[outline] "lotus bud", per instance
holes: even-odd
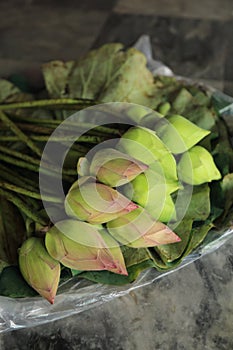
[[[214,162],[212,155],[204,148],[200,146],[195,146],[183,154],[178,164],[178,173],[181,180],[189,184],[198,185],[215,180],[221,179],[221,175]]]
[[[132,127],[126,132],[122,136],[117,145],[117,149],[137,159],[150,166],[152,163],[159,162],[160,165],[167,180],[172,182],[177,180],[176,163],[175,159],[171,153],[165,145],[153,131],[149,129],[142,127]]]
[[[169,194],[179,189],[178,181],[171,183],[167,183],[165,177],[161,171],[158,163],[153,163],[150,167],[145,173],[141,174],[137,177],[129,184],[125,185],[123,188],[123,194],[129,198],[132,198],[132,200],[147,210],[153,218],[162,221],[167,222],[172,219],[176,218],[175,206]]]
[[[100,230],[99,227],[83,222],[75,220],[65,220],[59,222],[47,232],[45,241],[46,247],[50,255],[55,259],[60,261],[65,266],[79,270],[107,270],[119,274],[126,275],[128,274],[126,269],[124,259],[119,245],[104,229]]]
[[[80,157],[77,164],[77,171],[80,176],[88,176],[89,174],[89,169],[90,165],[87,159],[88,158],[82,157]]]
[[[141,120],[147,115],[151,113],[151,109],[147,107],[141,105],[133,104],[129,104],[129,105],[126,111],[125,111],[127,116],[136,123],[139,124],[141,124]]]
[[[167,222],[176,220],[177,219],[176,208],[171,196],[169,195],[167,195],[163,203],[163,207],[159,215],[156,215],[158,221]],[[151,209],[152,215],[153,213],[153,209]]]
[[[186,151],[192,147],[209,134],[210,134],[210,131],[202,129],[187,119],[179,115],[172,115],[162,121],[156,129],[156,132],[160,138],[172,153],[177,154],[182,153]]]
[[[147,212],[147,211],[141,208],[139,208],[132,212],[107,223],[107,228],[111,235],[120,242],[133,248],[153,247],[162,244],[166,244],[170,243],[179,242],[180,238],[164,224],[160,222],[154,220]]]
[[[138,206],[116,190],[106,185],[94,182],[93,178],[89,177],[83,177],[72,186],[65,199],[65,207],[67,215],[83,221],[95,224],[104,223],[129,212],[136,209]]]
[[[159,112],[160,113],[165,116],[170,110],[171,108],[171,104],[168,102],[166,102],[160,105],[158,110]]]
[[[153,111],[151,113],[147,115],[143,118],[142,119],[140,123],[140,126],[143,127],[153,130],[158,122],[164,117],[163,115],[157,112]]]
[[[60,276],[60,265],[58,261],[57,261],[49,255],[44,245],[43,239],[35,237],[31,237],[25,241],[19,251],[19,267],[22,274],[27,283],[34,289],[43,297],[53,305],[59,282]]]
[[[112,187],[120,186],[129,182],[141,173],[145,171],[149,167],[141,162],[123,153],[112,148],[106,148],[98,151],[94,156],[91,162],[90,167],[90,174],[94,176],[101,182]]]
[[[187,89],[183,88],[182,88],[177,95],[175,99],[172,104],[173,109],[177,111],[175,112],[182,113],[183,113],[188,105],[193,105],[193,96]]]

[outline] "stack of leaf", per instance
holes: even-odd
[[[28,264],[32,266],[36,256],[30,254],[33,250],[39,259],[43,258],[49,268],[46,275],[51,277],[49,284],[37,286],[38,274],[44,275],[45,269],[36,267],[36,281],[22,269],[24,277],[32,287],[52,302],[60,279],[69,278],[75,275],[97,282],[113,284],[124,284],[132,282],[144,268],[153,267],[163,270],[176,266],[181,260],[201,243],[213,225],[221,231],[231,225],[233,200],[233,177],[232,173],[233,159],[232,147],[225,122],[219,117],[211,94],[203,88],[173,78],[159,77],[154,78],[147,69],[145,56],[135,49],[123,50],[122,44],[109,44],[91,52],[81,60],[68,62],[54,61],[44,65],[42,69],[46,90],[32,94],[9,81],[0,80],[0,213],[0,295],[22,297],[37,294],[24,280],[18,267],[18,249],[22,244],[20,265]],[[63,171],[64,187],[68,189],[73,184],[67,195],[66,209],[69,219],[62,223],[61,232],[67,232],[67,239],[75,241],[77,218],[85,234],[78,238],[77,244],[95,245],[98,249],[112,247],[101,256],[98,271],[91,266],[87,272],[84,265],[70,265],[63,253],[58,250],[54,238],[55,227],[48,230],[51,224],[43,208],[39,188],[38,174],[42,152],[49,137],[62,120],[76,111],[98,103],[115,101],[135,103],[158,111],[155,118],[146,108],[137,106],[135,111],[132,105],[126,113],[139,127],[132,128],[117,124],[91,128],[72,147],[67,157]],[[126,154],[140,170],[130,182],[134,190],[133,198],[127,183],[122,184],[122,199],[132,199],[128,206],[129,214],[103,221],[95,222],[80,214],[68,201],[78,191],[76,165],[79,161],[79,170],[86,184],[92,184],[89,177],[93,175],[94,162],[85,167],[83,158],[92,147],[106,140],[123,135],[116,151]],[[134,235],[129,239],[122,235],[121,226],[127,221],[137,220],[143,207],[158,225],[158,220],[170,225],[167,233],[172,234],[173,240],[134,246],[132,242],[137,241]],[[149,149],[156,139],[152,154],[159,163],[153,162],[131,148],[129,140]],[[154,186],[153,173],[161,175],[163,179],[156,200],[149,188]],[[186,196],[193,189],[189,208],[178,207],[176,203],[182,203],[182,195]],[[61,199],[54,196],[48,189],[47,202],[62,205]],[[106,176],[102,173],[99,183],[114,192],[115,184],[106,183]],[[43,170],[53,179],[59,173],[55,166]],[[62,142],[71,136],[69,132],[59,136],[58,141]],[[173,231],[181,238],[180,242],[169,244],[157,244],[179,241]],[[178,139],[174,143],[174,129],[179,133]],[[194,170],[191,178],[188,169],[189,165]],[[80,123],[78,128],[86,128],[86,123]],[[158,226],[158,233],[168,226]],[[96,235],[90,234],[90,224]],[[46,296],[41,289],[50,290]],[[73,254],[74,242],[69,248]],[[112,197],[101,192],[104,198]],[[59,260],[62,264],[61,277]],[[91,161],[98,163],[98,157]],[[180,218],[180,213],[185,213],[184,217]],[[44,244],[45,233],[47,251]],[[50,275],[51,269],[57,273]],[[157,146],[160,139],[161,149]],[[66,221],[70,224],[67,230]],[[57,231],[56,239],[60,238]]]

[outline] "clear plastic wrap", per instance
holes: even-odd
[[[178,267],[164,272],[160,272],[153,268],[147,270],[141,273],[135,282],[124,286],[117,286],[97,284],[84,280],[80,280],[75,277],[67,281],[60,285],[55,304],[51,305],[45,300],[39,297],[16,299],[0,296],[0,332],[5,332],[21,328],[31,327],[63,318],[70,315],[77,314],[126,294],[138,288],[141,288],[191,263],[205,255],[215,250],[228,241],[232,237],[233,231],[233,227],[221,232],[212,231],[207,236],[204,241],[192,254],[188,255]],[[134,46],[146,55],[148,62],[148,68],[152,71],[155,76],[157,74],[171,76],[173,74],[171,70],[161,62],[153,60],[149,36],[143,35]],[[217,101],[224,106],[220,111],[225,118],[231,129],[232,126],[233,99],[213,89],[210,89],[211,93],[215,94]]]

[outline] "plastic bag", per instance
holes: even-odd
[[[186,257],[179,266],[171,270],[164,272],[160,272],[153,268],[142,272],[135,282],[131,284],[123,286],[114,286],[94,284],[85,280],[78,280],[73,278],[60,285],[58,294],[54,305],[49,305],[48,302],[40,297],[17,299],[9,298],[0,296],[0,332],[5,332],[21,328],[31,327],[63,318],[70,315],[77,314],[111,300],[126,294],[136,289],[152,283],[156,280],[176,271],[218,248],[232,237],[233,231],[233,227],[221,233],[211,231],[211,235],[208,235],[202,244],[193,253]],[[161,62],[153,60],[149,36],[141,36],[134,47],[143,52],[147,58],[148,64],[148,68],[155,74],[171,76],[173,72]],[[210,88],[209,90],[214,94],[216,101],[221,106],[220,111],[228,123],[232,126],[233,104],[233,99],[222,93]],[[185,78],[189,83],[193,81]]]

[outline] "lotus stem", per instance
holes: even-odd
[[[9,183],[0,181],[0,188],[12,191],[35,199],[42,200],[40,193],[31,191],[21,187],[19,187]],[[48,202],[61,203],[63,202],[60,198],[51,196],[43,196],[43,200]]]
[[[41,158],[42,152],[34,143],[31,139],[18,128],[15,123],[10,120],[4,113],[0,111],[0,119],[5,125],[9,127],[9,128],[18,138],[20,140],[24,143],[34,152]]]
[[[23,102],[9,103],[0,105],[0,110],[18,109],[21,108],[36,108],[40,107],[49,108],[55,107],[65,109],[72,107],[72,109],[80,108],[80,106],[89,106],[94,105],[100,103],[100,102],[95,101],[88,99],[80,99],[74,100],[76,99],[63,98],[65,99],[48,99],[29,101]]]
[[[8,168],[3,167],[5,166],[0,165],[0,178],[5,181],[11,182],[13,184],[17,186],[20,186],[32,191],[34,191],[36,187],[37,188],[38,188],[38,184],[35,182],[31,181],[27,178],[22,178],[18,173],[16,177],[13,171],[12,173]]]
[[[31,207],[29,206],[22,200],[17,196],[8,191],[6,191],[0,188],[0,195],[5,197],[5,198],[11,202],[23,212],[24,212],[26,216],[30,218],[34,221],[37,222],[42,225],[46,225],[48,224],[37,212],[33,211]]]
[[[87,136],[82,136],[78,137],[78,141],[76,135],[69,135],[65,136],[61,136],[51,137],[50,141],[53,142],[72,141],[70,140],[81,142],[96,144],[100,143],[106,140],[106,137],[98,136],[91,136],[93,135]],[[40,135],[33,135],[29,138],[34,141],[41,142],[46,142],[49,140],[50,136]],[[17,136],[1,136],[1,137],[0,141],[5,142],[15,142],[20,140],[21,139]]]
[[[2,160],[6,162],[7,163],[17,166],[21,168],[27,169],[32,171],[38,173],[40,169],[42,173],[46,174],[50,176],[57,176],[59,168],[58,170],[57,168],[47,165],[46,164],[46,168],[44,167],[40,167],[39,164],[31,164],[22,160],[17,159],[7,155],[0,153],[0,160]],[[77,174],[75,170],[71,169],[64,169],[63,172],[63,176],[64,180],[69,181],[69,182],[74,180],[69,177],[73,176]]]

